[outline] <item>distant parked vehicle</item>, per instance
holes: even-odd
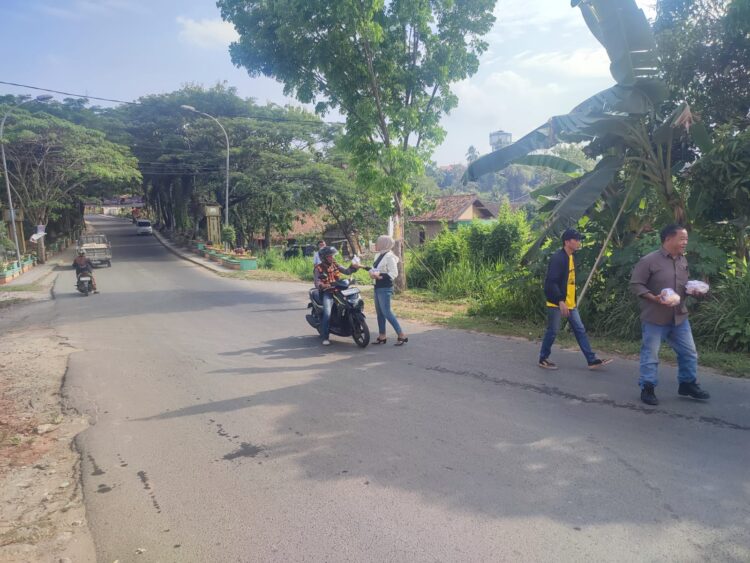
[[[309,257],[314,255],[316,248],[314,245],[292,245],[285,251],[283,255],[285,259],[302,256]]]
[[[77,251],[85,250],[87,258],[95,265],[105,264],[110,268],[112,256],[111,245],[105,234],[84,234],[79,237],[77,244]]]
[[[137,235],[152,235],[153,233],[151,222],[148,220],[139,219],[136,223],[136,231]]]

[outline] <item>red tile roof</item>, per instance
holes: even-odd
[[[466,210],[470,206],[476,203],[483,208],[487,208],[479,199],[476,194],[464,194],[458,195],[438,197],[435,201],[435,209],[425,213],[416,217],[409,218],[411,222],[420,222],[457,221]],[[492,218],[497,214],[488,210]]]

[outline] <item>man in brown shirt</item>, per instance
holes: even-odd
[[[688,312],[685,305],[686,287],[689,275],[687,260],[684,255],[688,240],[688,234],[684,226],[670,225],[662,229],[660,235],[662,244],[661,248],[643,257],[634,267],[630,282],[631,289],[639,298],[642,328],[642,344],[640,356],[640,374],[641,400],[648,405],[659,405],[654,389],[658,383],[658,354],[662,341],[666,340],[678,356],[678,394],[704,400],[710,398],[709,394],[701,389],[696,381],[698,356],[688,318]],[[679,299],[668,297],[667,288],[676,293]]]

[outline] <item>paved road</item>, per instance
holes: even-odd
[[[336,339],[330,348],[322,348],[304,320],[305,285],[227,280],[169,254],[154,237],[135,237],[133,225],[115,219],[95,219],[95,226],[112,237],[113,268],[96,270],[102,294],[86,298],[75,293],[71,277],[57,282],[55,312],[60,331],[82,350],[72,356],[64,390],[69,400],[95,423],[77,439],[82,453],[86,503],[100,561],[223,561],[750,561],[750,382],[708,375],[702,381],[714,398],[708,405],[677,398],[674,368],[664,369],[659,408],[644,408],[637,401],[636,364],[622,359],[602,374],[587,371],[578,352],[556,352],[559,372],[544,372],[535,367],[537,344],[409,324],[409,345],[357,349],[351,340]]]

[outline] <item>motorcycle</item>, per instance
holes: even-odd
[[[81,272],[77,277],[77,282],[76,286],[78,291],[86,296],[93,291],[93,287],[92,278],[91,274],[87,272]]]
[[[344,279],[335,282],[330,290],[333,296],[333,304],[329,326],[330,333],[342,337],[352,337],[355,343],[361,348],[365,348],[370,343],[370,332],[365,319],[364,308],[364,303],[360,296],[360,289],[354,286],[351,280]],[[310,302],[307,307],[311,311],[306,317],[307,322],[320,333],[323,315],[323,304],[320,292],[316,287],[309,291]]]

